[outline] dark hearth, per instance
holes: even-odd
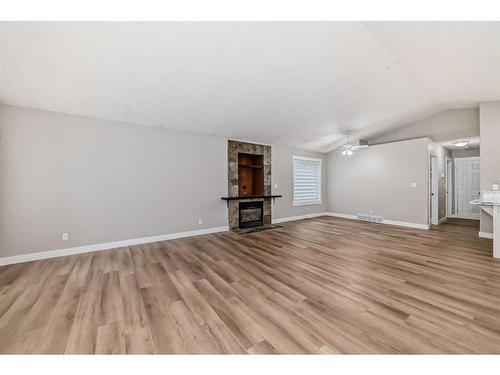
[[[250,202],[239,202],[239,228],[248,228],[262,226],[263,224],[263,201],[252,201]]]

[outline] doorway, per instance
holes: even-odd
[[[479,206],[470,204],[470,200],[479,199],[480,195],[480,166],[479,157],[465,157],[463,158],[454,158],[455,168],[455,217],[469,219],[479,220]]]
[[[438,195],[439,187],[437,157],[435,156],[431,156],[430,163],[430,190],[429,188],[430,194],[430,220],[431,224],[436,225],[440,224],[438,219],[439,213],[439,209],[438,205],[439,199]]]

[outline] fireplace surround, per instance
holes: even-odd
[[[271,200],[282,195],[271,195],[271,146],[238,141],[232,140],[228,140],[228,196],[221,198],[227,201],[228,209],[228,223],[231,230],[260,226],[271,224],[271,214],[272,204]],[[260,218],[257,217],[260,212]]]

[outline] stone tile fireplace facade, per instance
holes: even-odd
[[[227,200],[228,208],[228,221],[230,230],[236,230],[247,226],[250,221],[253,226],[271,224],[271,199],[261,196],[271,196],[271,146],[230,140],[228,142],[228,197],[233,198],[240,197],[236,200]],[[254,208],[243,214],[243,223],[240,227],[240,221],[242,217],[240,214],[240,205],[248,202],[261,202],[262,208],[262,222],[260,223],[256,220],[250,220],[244,215],[256,215],[258,209]],[[242,182],[245,177],[247,182]],[[248,198],[244,197],[248,194]]]

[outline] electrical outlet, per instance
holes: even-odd
[[[417,187],[417,183],[416,182],[412,182],[411,185],[412,189],[413,188]]]
[[[68,241],[69,239],[69,234],[67,233],[62,233],[62,240],[64,241]]]
[[[203,224],[203,219],[201,218],[198,219],[198,224],[201,225]]]
[[[278,184],[274,184],[274,189],[278,189]]]
[[[499,185],[497,184],[493,184],[492,190],[493,189],[495,191],[499,190]]]

